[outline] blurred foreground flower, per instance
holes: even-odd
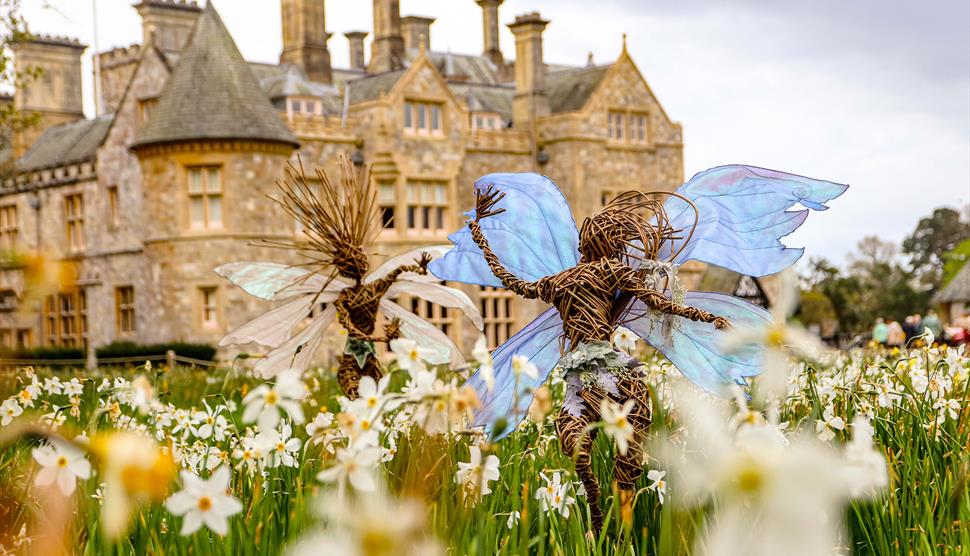
[[[727,425],[732,421],[717,401],[699,398],[693,389],[683,387],[676,389],[679,417],[684,421],[684,438],[675,437],[657,446],[667,469],[672,470],[675,491],[680,502],[690,505],[703,505],[713,500],[713,515],[710,525],[696,551],[700,554],[727,556],[765,556],[781,554],[796,556],[831,555],[838,544],[841,507],[849,492],[845,471],[847,462],[830,449],[804,434],[788,441],[772,421],[743,420],[735,433]],[[857,474],[852,474],[853,480],[860,480]]]
[[[575,503],[575,498],[569,496],[568,491],[570,487],[569,483],[562,484],[560,472],[555,472],[551,480],[545,474],[540,473],[541,478],[545,481],[545,486],[540,486],[535,495],[544,511],[551,513],[558,511],[563,517],[568,518],[570,513],[570,506]]]
[[[400,338],[391,341],[389,345],[396,359],[399,368],[409,373],[413,376],[420,371],[425,371],[427,367],[425,361],[427,357],[433,355],[433,351],[419,346],[414,340]]]
[[[493,359],[487,346],[487,342],[485,336],[479,336],[472,352],[473,358],[479,363],[479,367],[478,371],[489,392],[491,392],[495,385]]]
[[[622,407],[608,398],[604,398],[601,403],[600,411],[604,424],[604,430],[605,434],[613,438],[617,445],[618,452],[622,455],[626,455],[629,441],[633,439],[633,429],[628,420],[628,416],[635,404],[635,400],[627,400]]]
[[[227,466],[220,466],[207,481],[188,471],[182,471],[180,475],[184,488],[167,499],[164,506],[173,514],[184,518],[180,534],[184,536],[192,534],[203,525],[219,535],[225,535],[228,531],[228,518],[242,511],[242,504],[229,494],[230,471]]]
[[[41,465],[41,469],[36,475],[35,484],[39,486],[49,485],[55,482],[60,492],[65,496],[70,496],[75,490],[78,478],[83,479],[89,478],[91,471],[91,467],[82,450],[77,447],[54,439],[49,443],[34,449],[32,453],[34,459]]]
[[[370,492],[375,490],[374,468],[377,464],[381,454],[381,449],[374,447],[367,447],[359,449],[337,449],[336,464],[318,473],[316,478],[322,482],[337,483],[339,496],[343,497],[348,483],[357,491]]]
[[[0,405],[0,426],[6,426],[11,423],[14,418],[22,414],[23,410],[14,398],[9,398]]]
[[[314,556],[324,554],[331,556],[433,556],[445,554],[438,542],[426,532],[425,512],[422,504],[415,500],[396,500],[387,493],[384,487],[376,485],[372,492],[358,493],[352,497],[340,497],[336,502],[330,497],[320,497],[319,508],[326,522],[324,529],[304,535],[289,552],[289,556]]]
[[[90,441],[91,452],[95,455],[105,487],[102,508],[102,525],[108,538],[117,538],[127,530],[130,514],[141,504],[150,500],[162,501],[166,496],[177,469],[170,450],[163,450],[149,437],[133,432],[111,432],[93,435]]]
[[[630,329],[619,325],[614,332],[612,338],[613,344],[616,348],[631,354],[636,348],[636,342],[638,338]]]

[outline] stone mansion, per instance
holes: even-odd
[[[398,0],[373,0],[373,30],[344,32],[351,58],[340,65],[330,59],[324,0],[281,0],[283,48],[277,65],[245,62],[214,7],[184,0],[142,0],[133,6],[142,18],[143,42],[96,54],[98,117],[86,120],[82,112],[80,59],[86,47],[69,38],[40,35],[15,49],[17,67],[40,66],[44,73],[14,96],[15,107],[39,114],[40,124],[16,136],[5,155],[11,171],[0,189],[0,238],[4,252],[41,253],[64,264],[58,291],[32,297],[23,266],[10,259],[0,267],[0,343],[6,346],[98,346],[121,340],[211,342],[270,307],[216,276],[213,267],[240,259],[296,262],[292,253],[258,245],[257,240],[290,237],[300,232],[291,218],[269,200],[288,160],[336,172],[338,154],[372,167],[384,216],[379,249],[385,257],[422,244],[442,244],[462,223],[461,213],[472,206],[471,183],[481,175],[496,171],[536,171],[549,176],[562,188],[579,221],[615,194],[626,189],[671,190],[684,181],[682,127],[669,118],[617,36],[618,58],[609,64],[555,65],[543,59],[543,36],[549,22],[536,13],[521,14],[507,23],[515,38],[514,61],[499,46],[500,0],[475,0],[481,9],[484,43],[478,55],[434,51],[432,17],[400,16]],[[489,344],[496,346],[541,309],[497,290],[464,288],[481,306]],[[478,333],[457,314],[402,300],[469,347]],[[370,35],[369,57],[365,56],[365,39]],[[548,32],[569,33],[552,25]]]

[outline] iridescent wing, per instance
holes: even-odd
[[[404,253],[391,257],[375,269],[364,278],[364,283],[369,283],[384,277],[394,269],[402,265],[414,264],[422,254],[426,252],[434,259],[438,258],[445,254],[453,246],[449,245],[432,245],[413,249]],[[404,273],[401,277],[417,282],[435,282],[439,279],[429,275],[422,275],[415,273]]]
[[[312,362],[313,355],[323,339],[324,333],[336,315],[336,311],[333,305],[329,305],[302,330],[268,353],[254,365],[254,373],[257,377],[270,378],[289,368],[300,369],[307,369]]]
[[[417,282],[406,279],[400,279],[391,285],[386,294],[387,297],[393,299],[402,294],[413,296],[447,308],[457,308],[481,331],[484,325],[482,317],[475,305],[465,293],[457,289],[436,283]]]
[[[332,302],[337,298],[338,292],[323,292],[318,295],[310,294],[305,294],[301,296],[262,314],[242,325],[228,332],[218,343],[221,348],[230,345],[242,345],[254,342],[267,347],[276,347],[289,339],[292,333],[311,313],[312,309],[315,304]]]
[[[673,262],[679,264],[689,260],[697,260],[727,268],[739,273],[757,277],[778,272],[797,261],[804,249],[787,247],[779,240],[801,226],[808,214],[808,210],[788,211],[796,203],[813,210],[822,211],[828,208],[823,203],[839,196],[847,189],[846,185],[750,166],[731,165],[713,168],[697,174],[675,192],[695,203],[698,221],[692,237],[686,237],[695,219],[695,212],[682,198],[670,197],[663,205],[673,228],[685,230],[683,239],[666,242],[657,258],[667,260],[674,254]]]
[[[238,286],[251,295],[266,300],[285,300],[303,294],[320,292],[325,286],[327,291],[339,291],[349,284],[338,278],[331,279],[302,268],[276,263],[239,261],[222,265],[216,268],[215,272]]]
[[[764,357],[764,347],[758,344],[747,345],[743,349],[729,354],[719,348],[726,332],[716,329],[713,324],[694,321],[677,316],[662,314],[649,308],[639,300],[635,300],[619,323],[628,328],[661,352],[689,379],[703,389],[716,395],[729,396],[731,384],[745,384],[745,377],[757,375],[761,370]],[[728,319],[733,326],[762,328],[771,324],[770,314],[762,308],[730,295],[708,292],[687,292],[684,303]]]
[[[506,195],[495,207],[506,211],[484,219],[479,223],[493,250],[507,269],[521,279],[531,281],[560,272],[577,264],[579,260],[577,228],[566,200],[553,182],[547,177],[532,173],[496,173],[484,176],[475,182],[475,190],[492,186]],[[441,258],[432,262],[429,269],[439,279],[487,286],[502,287],[501,282],[493,274],[484,258],[481,250],[472,239],[470,230],[466,226],[448,237],[455,246]]]
[[[448,336],[435,326],[423,318],[408,311],[390,299],[384,298],[379,303],[380,310],[388,318],[396,318],[400,320],[403,336],[416,342],[421,347],[429,350],[434,354],[426,358],[429,363],[437,365],[442,364],[462,365],[464,361],[461,351]]]
[[[490,392],[479,370],[466,382],[474,388],[482,404],[476,413],[473,426],[482,426],[489,432],[498,418],[506,418],[508,425],[497,438],[502,438],[511,432],[526,414],[533,397],[531,393],[545,381],[560,359],[560,346],[563,330],[561,317],[555,308],[550,308],[496,349],[492,354],[493,364],[494,386]],[[537,367],[538,373],[534,379],[520,374],[517,393],[515,374],[512,368],[512,360],[515,355],[522,356]]]

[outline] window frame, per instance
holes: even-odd
[[[444,137],[445,117],[444,102],[439,100],[423,99],[407,99],[402,103],[401,125],[403,133],[407,135],[430,137]],[[431,127],[435,123],[438,127]]]
[[[47,345],[59,347],[80,347],[86,350],[88,338],[87,305],[86,291],[82,288],[74,288],[69,290],[63,290],[48,296],[44,302],[44,323]]]
[[[84,251],[86,242],[84,226],[84,196],[83,192],[75,192],[64,195],[64,214],[65,232],[68,251],[72,253],[76,253]]]
[[[199,318],[199,323],[203,329],[209,330],[219,328],[221,319],[220,320],[219,286],[213,286],[205,285],[198,287],[199,303],[199,308],[198,312]]]
[[[513,335],[516,321],[515,308],[515,295],[507,289],[487,286],[479,286],[479,305],[483,321],[483,331],[488,349],[493,350],[506,341]]]
[[[225,196],[223,164],[219,163],[199,163],[185,166],[185,188],[187,204],[187,228],[194,232],[206,232],[222,230],[226,230]],[[209,175],[214,169],[218,174],[218,191],[209,191]],[[193,204],[196,199],[201,200],[202,212],[202,219],[200,223],[196,221],[193,212]],[[210,221],[210,213],[213,199],[218,199],[218,205],[219,221]],[[201,179],[199,191],[192,191],[193,172],[199,172]]]
[[[134,286],[129,285],[115,287],[115,301],[116,333],[120,336],[128,336],[137,333],[136,312],[136,306]],[[125,294],[131,294],[127,297]],[[125,325],[127,320],[127,328]]]
[[[446,180],[442,180],[422,178],[411,178],[404,181],[404,203],[403,222],[398,229],[410,236],[439,236],[446,235],[451,228],[450,201],[452,197],[450,183]],[[443,200],[437,200],[436,195],[437,191],[444,191],[444,196]],[[425,199],[424,192],[430,189],[429,198]]]
[[[108,226],[110,230],[120,226],[119,186],[112,185],[107,187],[106,191],[107,191],[106,199],[108,215]]]
[[[17,203],[10,203],[0,206],[0,251],[6,256],[12,256],[18,248],[20,243],[19,228],[19,212]]]

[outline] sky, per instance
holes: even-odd
[[[970,3],[965,0],[812,0],[655,1],[617,0],[506,0],[500,8],[501,46],[507,58],[514,57],[514,39],[505,25],[519,14],[537,10],[551,22],[543,35],[546,62],[582,65],[591,51],[597,63],[609,63],[618,57],[625,32],[630,53],[669,116],[684,125],[685,177],[713,166],[735,163],[751,164],[851,185],[846,194],[830,203],[831,211],[813,215],[785,243],[806,248],[807,257],[824,257],[841,264],[860,238],[870,234],[897,243],[914,229],[919,219],[939,206],[964,207],[970,202]],[[279,0],[213,0],[244,56],[251,61],[276,62],[281,48]],[[431,49],[474,54],[482,50],[481,12],[474,0],[400,0],[401,14],[437,17],[431,29]],[[70,34],[94,46],[92,0],[23,0],[23,11],[34,33]],[[336,67],[348,66],[348,48],[342,33],[352,30],[372,31],[371,1],[330,0],[326,7],[331,56]],[[141,42],[140,20],[130,0],[96,0],[99,50]],[[93,116],[92,78],[85,78],[86,107]],[[90,47],[85,58],[85,75],[91,76]]]

